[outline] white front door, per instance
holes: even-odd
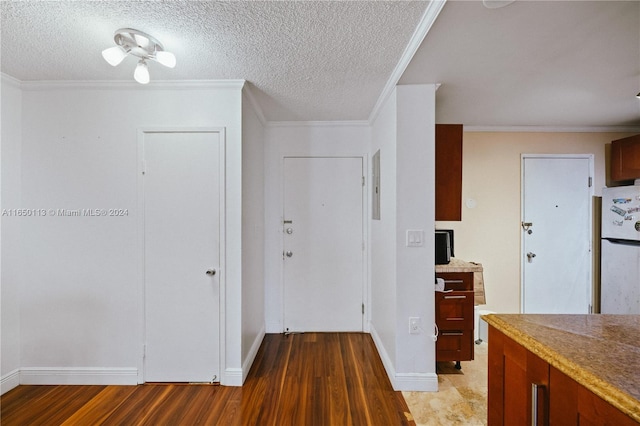
[[[283,257],[284,267],[284,330],[288,332],[309,331],[363,331],[363,325],[364,250],[363,235],[363,158],[284,158],[284,165]]]
[[[522,160],[522,288],[522,313],[589,313],[592,295],[592,259],[591,252],[592,190],[591,182],[593,158],[589,155],[579,156],[523,155]]]
[[[144,132],[143,140],[144,175],[143,179],[144,203],[144,271],[145,337],[144,380],[148,382],[209,382],[219,375],[219,302],[220,223],[221,147],[223,140],[220,132]]]

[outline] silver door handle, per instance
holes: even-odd
[[[210,269],[206,271],[206,274],[210,276],[214,276],[216,274],[216,270],[214,269]]]
[[[527,258],[529,263],[532,263],[533,258],[537,257],[536,256],[536,254],[531,252],[528,252],[527,254]]]
[[[289,256],[289,258],[293,256],[293,255],[292,251],[286,251],[286,253],[285,253],[288,258]]]

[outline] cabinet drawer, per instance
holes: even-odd
[[[436,342],[436,362],[447,361],[471,360],[474,358],[473,349],[473,330],[440,330],[439,336]]]
[[[474,293],[471,291],[455,291],[447,293],[436,292],[435,306],[436,314],[436,324],[440,330],[473,330],[474,326]]]
[[[470,291],[474,290],[473,272],[443,272],[441,273],[436,273],[436,277],[444,279],[445,283],[445,290]]]

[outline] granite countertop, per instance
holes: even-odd
[[[640,315],[612,315],[502,314],[482,315],[482,319],[591,391],[640,423]]]
[[[483,268],[481,264],[473,262],[469,262],[459,259],[455,258],[451,258],[450,263],[441,265],[435,265],[435,272],[482,272]]]

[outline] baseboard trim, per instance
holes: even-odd
[[[377,333],[374,326],[370,322],[369,326],[370,332],[390,381],[394,390],[399,391],[438,391],[438,378],[436,373],[397,373],[393,364],[384,346],[380,337]]]
[[[29,368],[20,368],[19,379],[20,384],[31,385],[138,385],[138,368],[70,368],[66,367],[54,368],[27,367]]]
[[[398,390],[395,384],[395,377],[396,375],[394,366],[383,344],[381,339],[372,323],[369,321],[369,327],[371,335],[388,377],[392,384],[394,390]]]
[[[16,369],[2,376],[0,380],[0,395],[1,395],[17,387],[20,383],[20,369]]]
[[[260,347],[266,333],[264,325],[257,335],[243,363],[242,370],[242,385],[246,379]]]
[[[221,385],[228,386],[236,386],[240,387],[243,383],[243,373],[242,368],[226,368],[224,374],[224,380],[221,381]]]
[[[413,391],[434,392],[438,392],[438,379],[437,374],[433,373],[396,373],[394,389],[401,391]]]

